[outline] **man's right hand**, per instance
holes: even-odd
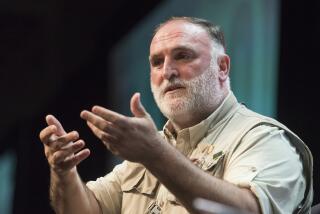
[[[60,122],[52,115],[47,115],[46,120],[48,126],[41,131],[39,135],[40,139],[44,145],[44,151],[52,172],[53,172],[58,176],[63,176],[67,174],[76,172],[76,166],[83,160],[87,158],[90,154],[89,149],[85,149],[81,150],[85,145],[84,141],[79,139],[79,134],[75,131],[70,132],[66,133]]]

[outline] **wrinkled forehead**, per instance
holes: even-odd
[[[150,52],[155,47],[164,43],[175,41],[175,42],[180,41],[198,42],[202,43],[206,45],[210,44],[211,41],[208,34],[205,29],[195,24],[193,24],[183,20],[175,20],[167,23],[158,30],[158,31],[153,38],[150,45]]]

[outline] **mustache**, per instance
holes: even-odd
[[[176,79],[172,79],[164,81],[159,87],[159,90],[163,92],[167,91],[170,88],[185,87],[189,86],[188,85],[187,81],[175,78]]]

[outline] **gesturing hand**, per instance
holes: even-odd
[[[128,117],[117,113],[99,106],[95,106],[92,108],[92,112],[88,111],[81,111],[81,118],[87,121],[88,125],[93,132],[105,145],[112,153],[130,161],[143,163],[144,162],[154,160],[162,154],[162,147],[163,139],[158,133],[155,124],[140,102],[140,94],[136,92],[131,99],[130,107],[134,117]]]
[[[46,120],[48,126],[41,131],[39,135],[40,139],[44,145],[45,154],[49,164],[52,170],[59,175],[63,175],[73,170],[75,170],[75,166],[83,160],[88,157],[90,153],[89,149],[80,150],[85,146],[84,140],[78,140],[79,134],[75,131],[70,132],[66,133],[61,124],[53,115],[47,115]],[[77,151],[82,150],[79,152]]]

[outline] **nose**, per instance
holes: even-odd
[[[169,80],[172,78],[177,77],[179,74],[178,70],[175,64],[169,59],[165,59],[163,67],[163,78]]]

